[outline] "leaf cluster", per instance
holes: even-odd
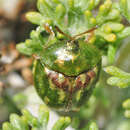
[[[125,26],[122,22],[122,21],[124,17],[121,16],[125,15],[123,16],[129,15],[128,10],[129,12],[128,3],[130,1],[124,0],[122,6],[121,2],[123,1],[117,2],[113,2],[110,0],[100,1],[102,0],[80,0],[82,1],[76,0],[38,0],[37,4],[38,12],[32,11],[34,12],[29,12],[26,14],[26,18],[31,22],[38,25],[37,29],[32,31],[30,34],[30,39],[25,40],[25,42],[23,42],[17,46],[17,49],[22,53],[29,55],[35,54],[39,56],[39,53],[42,52],[43,46],[46,47],[57,42],[58,40],[63,39],[67,39],[66,37],[56,30],[55,26],[57,26],[61,30],[68,35],[72,36],[71,37],[83,32],[94,27],[98,27],[97,28],[94,32],[86,34],[83,38],[85,40],[89,43],[93,44],[99,48],[103,53],[103,54],[108,55],[110,63],[113,63],[116,51],[119,46],[120,41],[126,37],[130,36],[130,27]],[[51,29],[51,32],[46,31],[46,26]],[[127,16],[127,20],[129,20]]]
[[[110,67],[106,67],[104,70],[109,74],[113,76],[111,77],[107,80],[107,83],[113,86],[117,86],[121,88],[125,88],[129,86],[130,86],[130,74],[125,72],[118,68],[114,66],[108,66]]]
[[[47,126],[49,119],[49,111],[47,107],[43,105],[41,105],[39,109],[39,112],[38,117],[34,117],[28,110],[24,109],[22,111],[22,116],[20,116],[16,114],[11,114],[10,117],[10,122],[7,122],[3,123],[2,130],[31,130],[29,129],[34,130],[47,130]],[[53,127],[52,130],[63,130],[70,124],[71,120],[69,117],[59,117],[61,118],[57,121],[56,122]]]
[[[106,67],[104,70],[109,74],[113,76],[109,78],[108,78],[107,82],[108,84],[113,86],[117,86],[121,88],[123,88],[130,87],[130,74],[125,72],[121,70],[116,67],[112,66],[108,66],[110,67]],[[122,103],[124,104],[122,105],[125,110],[125,114],[124,112],[125,117],[130,118],[130,98],[126,100]]]
[[[45,105],[41,105],[39,108],[39,110],[38,117],[34,117],[28,110],[24,109],[22,111],[22,115],[20,116],[16,114],[11,114],[10,117],[10,122],[4,122],[2,128],[2,130],[31,130],[29,129],[34,130],[47,130],[47,126],[49,119],[49,110]],[[51,130],[64,130],[70,125],[71,121],[70,117],[59,117],[61,118],[57,121],[56,122],[53,126]],[[84,128],[81,129],[84,130],[98,130],[98,128],[95,122],[94,121],[90,121]]]

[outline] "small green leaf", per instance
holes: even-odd
[[[27,55],[32,55],[33,53],[33,49],[32,48],[28,48],[25,44],[26,43],[19,43],[16,47],[19,52],[24,54]]]
[[[109,67],[104,68],[104,71],[111,75],[116,76],[114,77],[126,78],[130,78],[130,74],[125,72],[120,69],[118,69],[118,68],[113,66],[109,66]]]
[[[124,25],[116,22],[109,22],[103,25],[104,29],[106,28],[107,25],[109,27],[111,28],[112,32],[119,32],[122,31],[124,29]],[[105,26],[105,27],[104,26]]]
[[[107,83],[113,86],[117,86],[121,88],[125,88],[129,86],[130,86],[130,79],[125,78],[111,77],[107,80]]]
[[[29,124],[33,127],[38,127],[39,125],[39,123],[36,117],[33,116],[28,110],[24,109],[23,108],[22,113],[23,115],[26,119],[28,123]]]
[[[14,102],[18,107],[20,109],[24,108],[27,102],[27,96],[22,93],[19,93],[15,95],[14,94],[13,99]]]
[[[120,8],[122,13],[126,18],[129,22],[130,20],[130,6],[129,8],[130,4],[130,1],[128,0],[120,0]]]
[[[54,11],[52,7],[50,6],[48,2],[45,1],[47,0],[38,0],[37,5],[37,7],[42,15],[47,17],[50,18],[54,19]]]
[[[65,130],[65,128],[69,126],[71,122],[71,119],[68,117],[61,117],[55,124],[52,129],[53,130]]]
[[[81,129],[84,130],[99,130],[97,124],[94,122],[92,121],[88,123],[85,127],[86,128]]]
[[[123,39],[129,36],[130,36],[130,27],[126,27],[126,28],[117,34],[117,36],[121,39]]]
[[[41,23],[42,21],[42,24],[45,19],[44,18],[40,13],[36,12],[28,12],[26,15],[26,17],[28,20],[34,24],[40,25]]]
[[[10,119],[10,121],[13,127],[17,130],[29,130],[28,126],[19,116],[15,114],[11,114]]]
[[[114,46],[110,45],[109,45],[108,50],[108,58],[109,64],[113,64],[115,60],[116,50],[116,48]]]
[[[64,16],[66,12],[66,9],[65,8],[62,4],[58,4],[55,11],[56,17],[60,20],[61,17],[65,17]]]
[[[44,105],[41,105],[39,109],[39,117],[38,118],[40,123],[42,127],[42,130],[46,130],[47,128],[47,126],[49,118],[49,112],[48,108]]]
[[[107,67],[103,70],[106,72],[111,75],[113,75],[113,77],[110,77],[107,81],[107,83],[111,85],[121,87],[119,88],[124,88],[130,86],[130,74],[125,72],[121,70],[116,67],[112,66],[108,66],[110,67]]]

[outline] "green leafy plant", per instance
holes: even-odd
[[[112,66],[108,66],[110,67],[106,67],[104,70],[109,74],[113,76],[111,77],[107,80],[107,83],[113,86],[117,86],[121,88],[125,88],[129,86],[130,86],[130,74],[125,72],[120,69],[117,69],[119,68]]]
[[[29,129],[34,130],[47,130],[47,126],[49,118],[49,112],[48,108],[44,105],[41,105],[39,108],[39,112],[38,117],[34,117],[28,110],[24,109],[22,111],[22,116],[20,116],[16,114],[11,114],[10,117],[10,122],[7,122],[3,123],[2,130],[31,130]],[[65,128],[66,128],[70,125],[71,121],[72,120],[68,117],[60,117],[60,119],[53,125],[52,130],[65,130]],[[92,121],[88,123],[82,130],[98,130],[98,128],[95,122]]]
[[[43,0],[38,0],[37,6],[40,13],[38,12],[30,12],[26,14],[27,19],[34,24],[40,25],[39,26],[35,31],[33,30],[30,35],[31,39],[26,40],[25,42],[18,45],[17,47],[19,51],[25,54],[30,55],[35,54],[39,55],[39,54],[42,50],[42,46],[45,44],[53,44],[58,38],[62,38],[64,37],[61,33],[57,32],[57,36],[56,34],[55,37],[51,38],[51,42],[48,43],[48,37],[46,36],[41,36],[41,32],[44,32],[45,28],[44,26],[47,24],[53,28],[54,30],[54,26],[58,26],[64,33],[66,33],[71,36],[75,36],[77,34],[81,33],[98,25],[97,29],[91,37],[89,37],[89,42],[93,43],[95,45],[100,48],[105,48],[110,45],[114,48],[117,48],[119,44],[119,40],[123,39],[128,36],[130,35],[130,27],[124,27],[124,26],[121,22],[122,18],[121,13],[119,8],[121,4],[117,2],[113,4],[111,0],[107,0],[101,5],[99,7],[98,13],[96,17],[93,15],[92,10],[96,8],[99,4],[100,0],[86,0],[88,1],[83,0],[80,2],[77,0],[76,1],[72,0],[62,0],[64,1],[56,0],[49,1]],[[127,0],[124,0],[124,7],[125,9],[128,5]],[[127,8],[126,10],[127,14],[128,13]],[[107,44],[107,42],[109,43],[111,44]]]
[[[31,130],[47,130],[47,126],[49,118],[49,112],[48,108],[43,105],[41,105],[39,109],[39,114],[38,118],[35,117],[27,110],[26,109],[22,110],[22,116],[18,116],[17,114],[11,114],[10,117],[10,124],[9,122],[5,122],[3,125],[2,130],[15,130],[13,129],[20,130],[30,130],[30,126],[31,128]],[[52,129],[53,130],[63,130],[70,124],[71,120],[69,117],[61,117],[54,125]]]
[[[120,69],[117,69],[119,68],[112,66],[108,66],[110,67],[106,67],[104,70],[109,74],[113,76],[114,77],[110,77],[107,81],[108,84],[114,86],[120,87],[121,88],[125,88],[130,86],[130,74],[125,72]],[[124,117],[130,118],[130,99],[126,99],[128,100],[124,101],[122,105],[125,110],[126,108],[124,115],[126,116]]]

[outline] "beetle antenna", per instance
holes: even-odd
[[[88,33],[92,32],[98,28],[98,26],[97,26],[95,27],[94,27],[84,32],[74,36],[74,37],[71,38],[75,39],[76,39],[76,38],[81,36],[87,33]]]
[[[57,26],[55,26],[56,30],[60,33],[67,37],[71,40],[74,40],[74,38],[60,30],[61,29]]]

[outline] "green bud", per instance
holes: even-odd
[[[58,4],[56,8],[56,12],[55,10],[56,14],[56,16],[59,18],[64,17],[64,16],[66,12],[65,8],[62,4]]]
[[[35,43],[33,43],[33,41],[29,39],[28,38],[25,42],[25,45],[28,47],[32,47],[33,44],[35,47]]]
[[[95,4],[95,0],[89,0],[89,4],[88,9],[91,10],[94,8]]]
[[[71,9],[74,8],[74,0],[68,0],[69,9],[70,7]]]
[[[112,1],[110,0],[106,0],[104,4],[106,8],[106,11],[109,11],[111,9],[112,5]]]
[[[84,12],[84,14],[86,17],[86,19],[88,19],[93,16],[92,15],[91,11],[87,10]]]
[[[109,22],[104,25],[104,29],[107,32],[106,30],[108,30],[108,32],[111,32],[112,31],[112,32],[119,32],[122,31],[124,29],[124,25],[119,23],[115,23],[115,22]],[[109,28],[111,28],[109,29]],[[109,31],[110,30],[110,31]]]
[[[96,40],[96,36],[94,36],[90,39],[89,39],[88,43],[93,44]]]
[[[103,29],[105,33],[110,34],[112,32],[112,28],[108,25],[104,25],[106,26],[103,26]]]
[[[104,36],[104,39],[108,41],[109,42],[115,42],[116,40],[116,35],[112,33],[110,34],[108,34]]]
[[[62,34],[58,32],[57,33],[57,38],[59,39],[63,39],[65,36]]]
[[[96,19],[95,18],[91,18],[90,20],[90,24],[95,25],[96,25]]]
[[[114,9],[110,10],[110,11],[107,16],[106,19],[109,20],[115,20],[119,18],[120,17],[120,13],[117,9]]]
[[[99,10],[99,14],[104,14],[104,12],[106,8],[106,6],[104,5],[100,5]]]

